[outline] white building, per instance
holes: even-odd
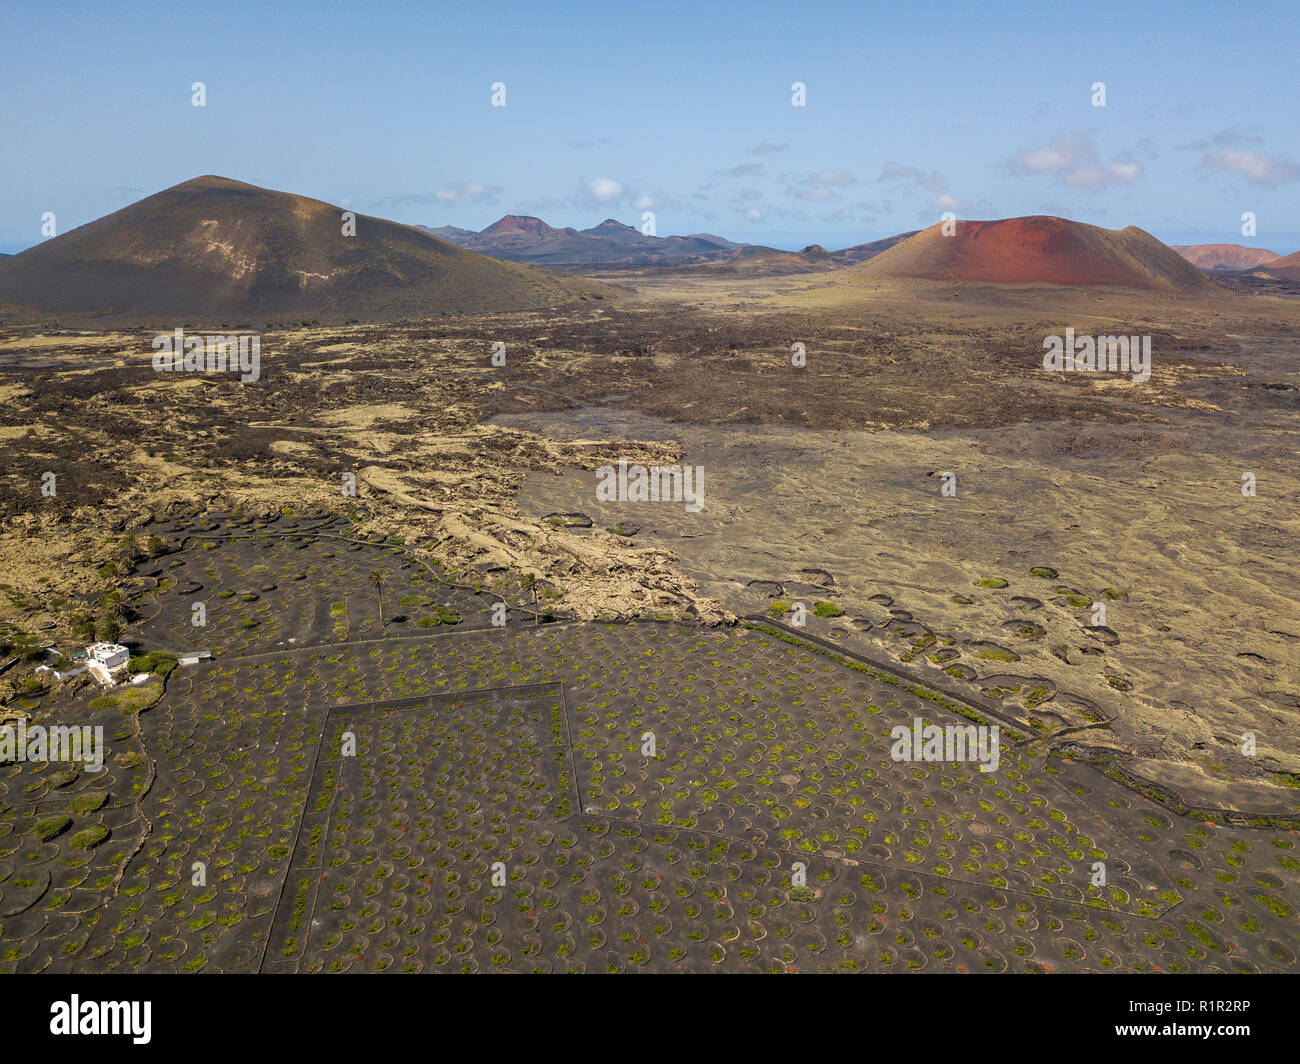
[[[86,654],[87,668],[91,676],[100,683],[106,686],[112,686],[125,677],[130,656],[127,648],[119,644],[100,642],[87,647]]]

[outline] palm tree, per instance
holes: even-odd
[[[127,535],[123,537],[118,546],[119,571],[123,573],[129,572],[140,558],[140,551],[134,536]]]
[[[381,629],[384,624],[383,615],[382,592],[385,581],[385,575],[382,570],[375,569],[370,571],[368,580],[370,585],[376,589],[379,597],[379,612],[381,625]]]

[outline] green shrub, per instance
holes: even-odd
[[[103,806],[109,796],[105,791],[88,791],[74,797],[68,803],[67,808],[70,813],[84,815],[97,810]]]
[[[69,838],[69,844],[81,849],[90,849],[98,845],[106,839],[109,833],[108,829],[101,825],[94,825],[78,832]]]
[[[167,676],[177,665],[179,656],[167,652],[159,651],[153,651],[142,655],[132,656],[128,663],[128,671],[133,674],[142,673],[151,673],[161,676]]]
[[[57,815],[39,819],[33,828],[33,832],[40,841],[45,842],[57,837],[71,825],[71,817]]]

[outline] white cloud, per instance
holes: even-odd
[[[407,193],[384,197],[376,202],[378,207],[385,208],[415,204],[431,204],[454,207],[494,201],[502,191],[500,187],[474,182],[461,182],[445,186],[433,192]]]
[[[813,175],[807,179],[807,184],[826,185],[841,187],[856,183],[853,175],[845,171],[839,170],[823,170]]]
[[[1072,148],[1058,144],[1020,152],[1014,164],[1018,168],[1031,173],[1044,173],[1062,170],[1070,166],[1076,154]]]
[[[1204,157],[1201,166],[1207,168],[1233,171],[1239,173],[1252,182],[1264,185],[1273,185],[1296,180],[1300,175],[1300,168],[1286,160],[1260,152],[1237,149],[1222,149]]]
[[[1016,175],[1050,175],[1067,186],[1096,191],[1108,186],[1129,184],[1143,175],[1141,163],[1125,158],[1119,158],[1108,164],[1101,163],[1091,134],[1083,132],[1070,133],[1058,133],[1049,144],[1021,150],[1008,165],[1009,172]]]
[[[799,179],[787,190],[787,194],[798,199],[815,202],[835,201],[840,198],[831,188],[842,188],[856,183],[856,178],[851,173],[841,170],[824,170]],[[785,175],[785,181],[794,181],[793,175]]]
[[[998,216],[993,204],[984,199],[973,201],[947,193],[942,193],[929,201],[926,209],[918,213],[917,217],[926,225],[931,224],[935,221],[934,214],[950,213],[969,219],[975,217],[990,218]]]
[[[750,155],[764,155],[782,152],[788,148],[788,144],[775,144],[764,141],[747,150]]]
[[[1128,184],[1142,175],[1142,166],[1135,162],[1116,162],[1108,166],[1092,167],[1083,167],[1067,171],[1059,176],[1060,180],[1067,185],[1094,191],[1110,185]]]
[[[948,181],[937,172],[925,173],[918,168],[889,161],[882,169],[877,181],[890,181],[901,180],[911,182],[919,187],[933,191],[942,191],[948,187]]]
[[[587,188],[591,195],[599,202],[606,202],[619,198],[624,192],[624,185],[618,181],[606,178],[597,178],[587,182]]]
[[[1235,127],[1219,131],[1208,138],[1175,146],[1181,150],[1192,150],[1206,152],[1213,148],[1260,146],[1264,143],[1263,138],[1251,131],[1256,127]]]
[[[501,190],[497,187],[474,182],[460,182],[436,191],[434,195],[436,203],[452,206],[464,206],[487,201],[495,197]]]
[[[661,189],[655,192],[643,191],[613,179],[601,177],[589,180],[584,177],[577,179],[570,194],[562,197],[545,197],[518,205],[523,209],[552,212],[560,210],[581,212],[600,211],[608,212],[615,207],[621,209],[625,207],[642,211],[647,209],[677,211],[682,210],[682,204],[675,197]],[[708,197],[698,195],[694,198],[708,202]]]

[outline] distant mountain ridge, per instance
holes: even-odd
[[[797,252],[731,241],[711,234],[657,237],[611,218],[587,229],[557,228],[531,215],[507,215],[478,233],[452,226],[429,230],[362,215],[316,200],[211,175],[186,181],[0,261],[0,307],[9,313],[152,322],[186,321],[258,324],[289,319],[373,321],[549,308],[590,297],[596,282],[565,274],[664,267],[689,271],[756,276],[842,271],[846,279],[927,279],[941,281],[1066,285],[1112,285],[1200,294],[1246,280],[1300,282],[1300,252],[1242,269],[1234,265],[1271,252],[1225,244],[1200,257],[1223,276],[1217,283],[1191,260],[1135,226],[1115,231],[1049,216],[957,222],[955,234],[944,233],[946,223],[832,252],[814,243]]]
[[[832,253],[838,261],[855,264],[866,261],[896,245],[916,235],[922,230],[913,230],[908,232],[851,247]]]
[[[1247,270],[1271,263],[1282,257],[1276,253],[1265,249],[1250,248],[1237,244],[1204,244],[1200,245],[1171,245],[1172,249],[1199,268],[1210,271],[1219,270]]]
[[[1284,257],[1280,257],[1261,266],[1258,270],[1266,274],[1287,279],[1291,281],[1300,281],[1300,250]]]
[[[635,227],[610,218],[582,231],[571,227],[557,228],[534,216],[509,214],[476,233],[456,226],[414,227],[466,249],[503,259],[570,271],[598,268],[708,267],[749,272],[803,272],[819,269],[833,269],[861,262],[913,234],[904,234],[833,252],[814,244],[800,252],[788,252],[761,245],[738,242],[713,234],[648,236]]]

